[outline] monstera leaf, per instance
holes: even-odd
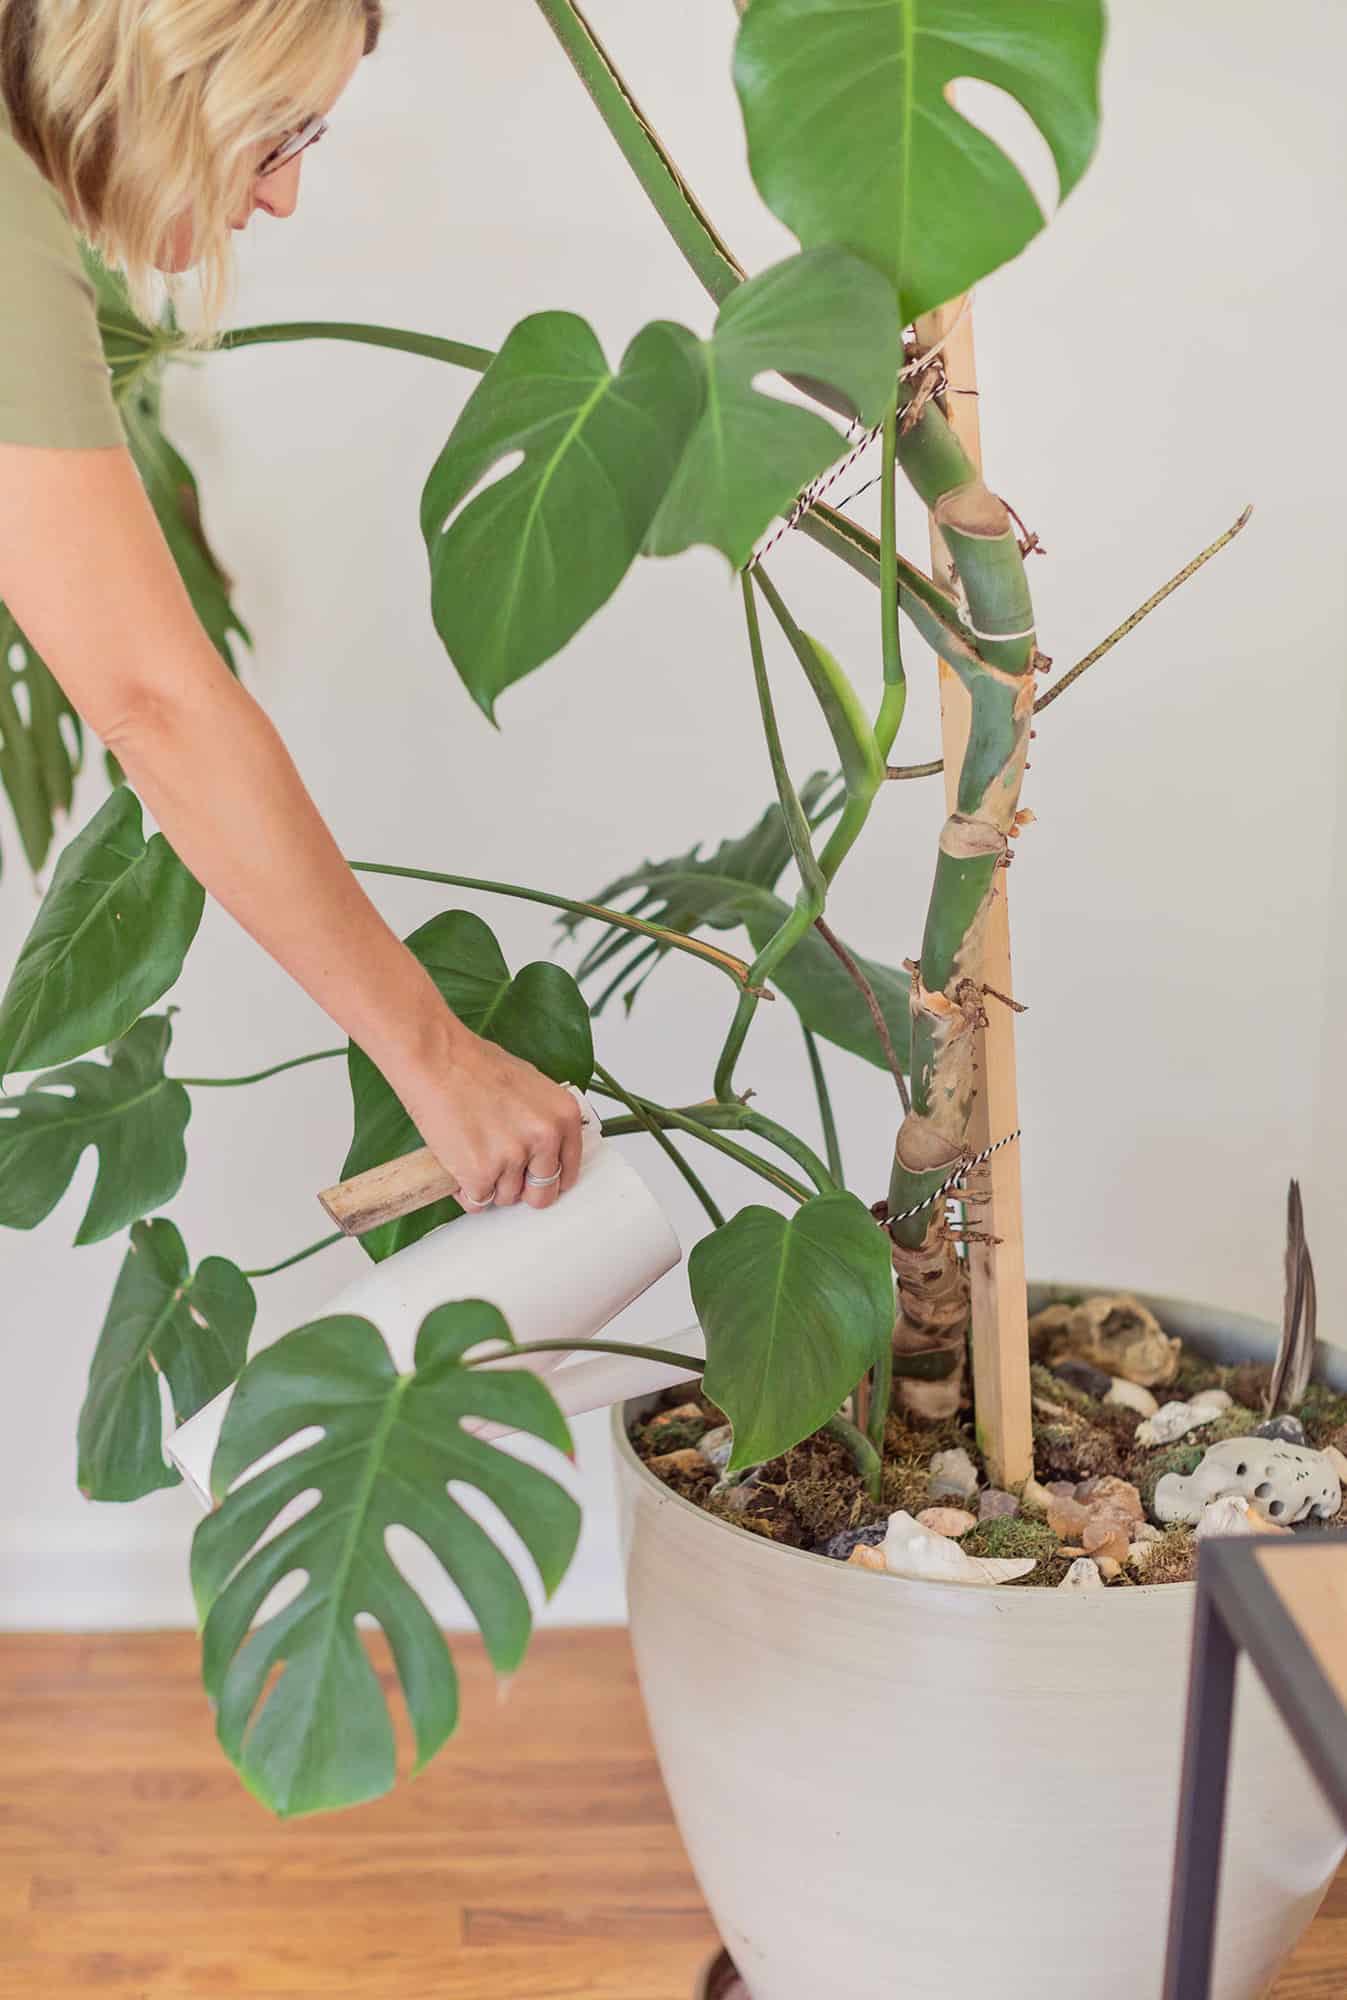
[[[820,1037],[880,1068],[887,1068],[887,1058],[863,993],[817,930],[811,929],[772,973],[769,980],[794,1007],[804,1026]],[[867,980],[880,1007],[899,1066],[906,1071],[910,1063],[910,975],[851,952],[852,957]],[[787,906],[781,902],[772,913],[756,908],[747,910],[744,919],[756,952],[762,950],[787,915]]]
[[[183,1136],[192,1111],[187,1090],[163,1075],[172,1029],[167,1016],[147,1016],[110,1050],[107,1066],[85,1061],[40,1075],[21,1096],[0,1097],[0,1226],[29,1230],[41,1223],[65,1193],[86,1147],[95,1146],[100,1162],[92,1194],[75,1241],[78,1246],[102,1241],[167,1203],[179,1189],[187,1167]]]
[[[455,1014],[473,1031],[527,1061],[555,1081],[587,1087],[593,1076],[593,1046],[589,1011],[572,976],[553,964],[533,963],[513,977],[490,926],[470,911],[445,912],[418,929],[405,942],[429,973]],[[415,1149],[424,1142],[393,1090],[363,1051],[351,1045],[349,1071],[356,1127],[342,1176],[351,1177]],[[367,1233],[360,1242],[376,1262],[464,1212],[450,1199]]]
[[[168,1381],[175,1421],[182,1424],[230,1386],[243,1368],[257,1303],[251,1284],[232,1262],[208,1257],[193,1275],[181,1235],[169,1220],[136,1223],[94,1356],[78,1429],[78,1481],[87,1499],[124,1503],[181,1482],[163,1456],[160,1375]]]
[[[841,434],[817,412],[760,393],[752,384],[766,370],[813,378],[843,391],[866,424],[878,421],[893,398],[902,355],[901,327],[891,290],[869,265],[837,249],[819,249],[778,264],[733,290],[720,310],[713,335],[703,348],[706,376],[705,406],[649,534],[648,553],[668,557],[700,542],[719,548],[737,569],[747,561],[760,534],[846,447]]]
[[[430,558],[434,620],[454,666],[489,719],[501,692],[557,653],[613,593],[636,557],[701,408],[705,388],[696,342],[682,327],[653,323],[636,336],[614,372],[588,324],[570,313],[541,313],[516,325],[463,411],[425,489],[421,520]],[[454,513],[475,485],[506,457],[521,452],[522,462]]]
[[[47,861],[58,820],[70,809],[75,778],[82,765],[82,725],[40,657],[29,644],[8,609],[0,603],[0,782],[8,797],[28,864],[35,874]]]
[[[826,1423],[892,1338],[895,1314],[894,1283],[887,1238],[856,1195],[839,1193],[813,1197],[788,1217],[766,1207],[750,1206],[695,1246],[688,1264],[693,1303],[706,1337],[705,1393],[730,1419],[734,1429],[729,1470],[739,1470],[779,1455]]]
[[[118,789],[61,855],[51,887],[23,947],[0,1006],[0,1076],[64,1061],[117,1040],[176,982],[202,917],[205,893],[160,833],[145,841],[139,800],[126,789]]]
[[[946,91],[958,77],[977,78],[1010,93],[1034,121],[1053,154],[1063,199],[1079,181],[1095,148],[1099,123],[1098,72],[1105,32],[1102,0],[852,0],[752,0],[739,32],[735,68],[754,179],[766,203],[804,245],[842,245],[888,275],[905,322],[957,295],[1017,254],[1045,224],[1038,203],[1008,155],[950,105]]]
[[[626,897],[628,910],[665,928],[691,933],[702,927],[747,929],[755,951],[760,951],[789,915],[789,905],[772,890],[792,858],[781,807],[773,803],[746,835],[723,841],[711,855],[702,856],[700,842],[682,856],[644,864],[608,884],[593,900],[611,908]],[[821,1037],[882,1068],[887,1060],[862,992],[817,931],[811,929],[772,975],[770,983],[792,1003],[805,1026]],[[596,1016],[613,993],[622,989],[628,1009],[667,950],[627,931],[608,925],[582,959],[576,975],[582,983],[606,972],[609,983],[591,1010]],[[910,1042],[909,975],[853,953],[881,1007],[898,1061],[906,1069]],[[800,790],[801,803],[816,830],[837,812],[840,800],[831,777],[815,772]],[[560,926],[573,936],[584,919],[567,915]]]
[[[380,1682],[355,1626],[361,1612],[376,1618],[389,1641],[415,1737],[418,1772],[436,1754],[457,1726],[457,1682],[450,1653],[435,1621],[388,1554],[388,1529],[405,1527],[431,1551],[468,1602],[498,1672],[518,1667],[532,1630],[529,1602],[508,1559],[448,1490],[457,1482],[490,1499],[525,1544],[549,1595],[562,1579],[577,1545],[580,1510],[555,1480],[467,1433],[465,1420],[497,1421],[568,1451],[567,1426],[542,1380],[522,1369],[492,1371],[464,1366],[464,1355],[486,1339],[512,1343],[500,1312],[478,1301],[438,1307],[419,1329],[414,1373],[400,1376],[377,1329],[359,1317],[332,1317],[291,1333],[249,1363],[229,1408],[211,1475],[220,1506],[197,1528],[191,1574],[203,1631],[205,1685],[217,1711],[218,1737],[251,1791],[275,1813],[291,1816],[356,1804],[389,1791],[395,1780],[395,1738]],[[304,1577],[301,1593],[247,1636],[253,1620],[275,1587],[298,1572]],[[322,1437],[235,1485],[260,1459],[316,1425]],[[283,1527],[283,1511],[313,1492],[317,1504]],[[280,1677],[261,1699],[276,1666]]]
[[[627,911],[666,929],[691,934],[703,926],[726,930],[743,924],[743,891],[773,888],[792,859],[790,841],[780,804],[773,802],[746,834],[723,840],[711,855],[703,855],[701,841],[682,855],[662,861],[648,861],[609,882],[592,900],[611,909],[628,897]],[[576,972],[581,983],[607,967],[613,982],[592,1010],[597,1015],[608,996],[644,966],[650,968],[625,992],[628,1009],[644,981],[669,948],[618,926],[601,925],[598,939],[585,953]],[[815,829],[836,814],[842,801],[833,777],[821,772],[812,774],[799,790],[800,802]],[[571,937],[591,918],[568,912],[557,920],[559,928]]]

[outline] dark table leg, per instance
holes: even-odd
[[[1164,2000],[1209,2000],[1238,1653],[1231,1634],[1208,1589],[1199,1578],[1199,1584],[1189,1688],[1186,1735]]]

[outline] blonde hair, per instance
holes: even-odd
[[[108,264],[124,273],[136,309],[150,322],[158,315],[156,267],[174,226],[189,210],[193,218],[191,266],[201,289],[194,345],[209,339],[228,304],[235,276],[230,221],[247,202],[260,156],[329,101],[339,89],[358,29],[368,54],[377,46],[383,19],[382,0],[0,0],[0,83],[15,137],[55,186],[77,227]]]

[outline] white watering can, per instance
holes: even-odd
[[[603,1138],[597,1111],[576,1091],[586,1112],[580,1173],[573,1187],[545,1210],[521,1205],[470,1211],[365,1272],[329,1302],[321,1313],[363,1316],[379,1328],[400,1371],[411,1371],[419,1326],[433,1307],[462,1299],[482,1299],[500,1308],[517,1343],[555,1339],[580,1350],[646,1289],[681,1261],[681,1244],[659,1204],[629,1162]],[[579,1356],[561,1351],[500,1360],[492,1366],[527,1367],[546,1377],[565,1415],[573,1415],[687,1380],[687,1366],[613,1355]],[[406,1156],[325,1192],[319,1199],[347,1234],[358,1235],[458,1191],[454,1181],[427,1150]],[[211,1402],[167,1439],[166,1452],[206,1508],[214,1506],[209,1471],[233,1389]],[[699,1356],[702,1350],[700,1329],[693,1328],[649,1344]],[[479,1434],[500,1437],[503,1427],[483,1425]]]

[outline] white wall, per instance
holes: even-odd
[[[1338,360],[1341,13],[1300,0],[1274,37],[1254,0],[1118,7],[1100,160],[1049,236],[981,291],[978,314],[987,472],[1048,545],[1034,573],[1044,643],[1064,668],[1253,500],[1259,510],[1247,535],[1044,718],[1025,798],[1038,814],[1010,882],[1019,984],[1030,1269],[1163,1288],[1270,1313],[1279,1307],[1281,1206],[1288,1174],[1303,1175],[1331,1335],[1340,1324],[1343,1058],[1337,1033],[1347,962],[1327,953],[1340,763],[1341,550],[1332,503]],[[567,655],[504,699],[495,735],[453,677],[431,629],[416,510],[423,479],[474,379],[415,359],[328,345],[222,355],[172,382],[171,428],[202,476],[210,527],[259,642],[248,681],[276,719],[347,852],[589,893],[620,866],[742,829],[770,792],[733,599],[718,558],[643,565]],[[360,78],[311,166],[299,220],[253,225],[239,321],[318,316],[390,321],[496,345],[521,314],[547,305],[587,313],[611,351],[656,314],[707,328],[709,314],[528,0],[474,10],[400,0],[384,50]],[[72,1196],[39,1234],[2,1242],[8,1387],[0,1417],[0,1622],[75,1627],[191,1621],[184,1565],[194,1509],[180,1492],[128,1509],[87,1507],[74,1488],[74,1423],[120,1245],[70,1253],[89,1161]],[[312,1192],[339,1167],[349,1130],[337,1065],[196,1100],[190,1180],[173,1210],[192,1251],[261,1266],[322,1233]],[[656,9],[592,0],[590,10],[655,121],[750,269],[790,249],[748,181],[727,68],[734,16],[726,0]],[[214,910],[181,987],[176,1061],[184,1072],[239,1073],[334,1040],[330,1025]],[[930,785],[892,787],[837,894],[838,925],[867,952],[896,961],[917,946],[941,803]],[[667,1102],[705,1093],[728,997],[720,979],[679,963],[601,1041],[605,1062]],[[853,668],[878,678],[874,592],[803,542],[774,564],[800,614]],[[559,1616],[619,1617],[621,1601],[603,1424],[582,1427],[588,1535]],[[879,1073],[832,1061],[854,1184],[882,1193],[895,1112]],[[810,1121],[797,1037],[783,1007],[765,1011],[740,1073],[770,1108]],[[261,1339],[301,1322],[360,1264],[346,1246],[262,1287]],[[799,772],[826,760],[826,741],[784,659],[778,695]],[[522,904],[479,901],[515,961],[550,951],[549,924]],[[915,691],[902,748],[918,760],[938,742],[930,660],[909,640]],[[33,907],[13,865],[0,898],[0,961],[16,952]],[[633,1333],[680,1324],[688,1312],[681,1274],[632,1312]],[[379,896],[404,931],[456,898],[399,884]],[[691,1242],[699,1214],[660,1158],[635,1150]],[[727,1201],[757,1197],[714,1163],[707,1176]]]

